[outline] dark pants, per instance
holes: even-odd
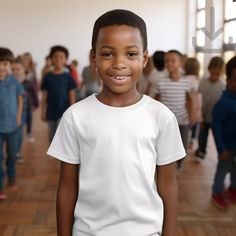
[[[198,151],[202,152],[202,153],[206,154],[207,141],[208,139],[209,129],[211,128],[211,124],[206,122],[202,122],[200,126],[200,130],[198,140]]]
[[[0,190],[2,190],[4,186],[4,177],[5,175],[3,163],[4,163],[4,143],[6,143],[6,154],[7,152],[6,161],[6,167],[8,179],[9,183],[14,183],[15,181],[16,171],[15,167],[16,157],[17,141],[18,135],[17,131],[13,131],[15,132],[7,133],[0,133]]]
[[[32,132],[32,106],[31,104],[27,104],[26,109],[26,128],[27,134],[31,134]]]
[[[191,139],[195,139],[197,136],[199,125],[199,123],[197,123],[191,127]]]
[[[189,131],[189,125],[179,125],[179,127],[180,133],[184,148],[185,148],[186,152],[187,152],[188,143]],[[183,161],[183,159],[182,159],[178,161],[177,162],[177,166],[181,166],[181,165]]]
[[[236,150],[235,150],[231,152],[230,153],[229,157],[230,156],[228,160],[219,160],[217,165],[217,169],[215,175],[213,187],[213,193],[223,193],[224,189],[224,185],[225,177],[227,173],[230,173],[230,178],[231,182],[230,187],[236,189]]]

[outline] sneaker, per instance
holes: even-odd
[[[227,196],[229,200],[232,204],[236,204],[236,188],[229,187],[226,191],[227,195]]]
[[[0,200],[5,200],[7,197],[5,193],[1,191],[0,192]]]
[[[31,142],[35,142],[35,140],[32,136],[31,134],[27,134],[27,141]]]
[[[18,156],[16,162],[22,164],[20,163],[24,163],[24,159],[20,156]]]
[[[225,199],[222,193],[217,194],[213,193],[212,196],[212,201],[215,206],[219,209],[227,210],[229,206],[229,205]]]
[[[8,186],[7,186],[10,191],[14,191],[17,190],[18,187],[17,187],[16,183],[8,183]]]
[[[198,150],[194,153],[193,159],[197,162],[200,163],[204,160],[205,156],[205,153],[202,152]]]

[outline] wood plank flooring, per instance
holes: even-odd
[[[24,142],[22,155],[26,162],[22,164],[17,164],[18,183],[18,189],[12,192],[6,189],[8,198],[4,201],[0,201],[0,236],[56,236],[55,201],[57,183],[58,179],[59,163],[55,160],[46,157],[45,153],[48,147],[47,134],[47,125],[39,120],[39,110],[33,115],[35,116],[34,129],[34,136],[36,140],[34,143]],[[215,208],[210,201],[211,193],[211,187],[215,170],[216,162],[216,150],[212,138],[210,138],[207,159],[201,164],[196,164],[190,157],[186,158],[184,172],[178,177],[179,189],[179,207],[177,236],[236,236],[236,206],[232,206],[228,211],[221,211]],[[230,182],[227,178],[226,184]]]

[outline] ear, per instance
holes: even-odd
[[[145,50],[143,54],[143,68],[145,68],[147,64],[148,60],[148,50]]]
[[[90,51],[89,59],[90,57],[90,64],[95,70],[96,68],[96,54],[92,48]]]

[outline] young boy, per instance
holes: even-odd
[[[65,110],[71,105],[76,102],[75,91],[76,85],[72,77],[69,73],[65,71],[66,64],[69,54],[68,50],[62,46],[55,46],[51,48],[50,57],[52,61],[53,71],[46,74],[43,79],[41,88],[43,93],[42,97],[41,112],[41,116],[42,120],[48,122],[49,130],[49,141],[51,142],[52,140],[60,120]]]
[[[209,76],[208,78],[204,79],[201,80],[199,86],[199,91],[202,95],[202,121],[200,125],[200,128],[198,140],[198,144],[199,146],[195,153],[195,155],[194,159],[199,163],[205,158],[209,129],[210,131],[212,120],[212,111],[214,106],[221,96],[223,91],[225,88],[225,84],[221,77],[223,73],[224,67],[224,62],[222,58],[218,57],[213,57],[210,61],[208,66]]]
[[[213,119],[212,128],[215,141],[217,148],[219,159],[215,176],[213,188],[213,193],[212,198],[213,202],[218,208],[227,209],[228,207],[228,203],[225,199],[224,193],[224,182],[226,174],[230,171],[230,178],[231,182],[229,187],[226,191],[228,195],[230,202],[236,204],[236,122],[236,61],[236,57],[234,57],[226,64],[227,89],[222,96],[215,106],[213,110]]]
[[[192,89],[191,84],[188,80],[185,79],[181,73],[182,54],[176,50],[171,50],[166,53],[165,60],[165,66],[168,72],[168,77],[161,79],[157,81],[157,95],[158,93],[157,99],[167,106],[175,115],[177,119],[184,147],[187,151],[189,132],[189,124],[191,119],[190,114],[187,108],[187,101],[190,101],[189,106],[191,111],[192,106],[191,93]],[[178,170],[181,172],[183,168],[183,160],[179,160],[177,164]]]
[[[177,188],[175,166],[175,161],[185,156],[185,151],[182,144],[176,119],[174,115],[167,107],[145,95],[140,95],[136,88],[137,83],[147,62],[147,39],[145,22],[138,15],[126,10],[112,10],[99,17],[95,23],[93,31],[91,55],[92,64],[103,81],[102,91],[98,94],[94,94],[72,106],[64,114],[52,143],[47,153],[61,160],[61,171],[57,197],[57,215],[58,235],[85,236],[89,235],[106,236],[143,236],[160,235],[171,236],[175,235],[177,209]],[[154,178],[156,169],[157,164],[157,184]]]
[[[10,75],[11,67],[11,63],[14,58],[12,53],[9,49],[5,48],[0,48],[0,200],[6,199],[6,195],[4,192],[4,165],[3,167],[4,159],[4,153],[3,155],[4,144],[6,141],[6,150],[7,154],[6,159],[6,167],[8,179],[8,187],[12,190],[16,188],[16,175],[15,164],[16,160],[17,138],[17,128],[21,123],[22,110],[23,104],[23,89],[19,82],[15,78]]]

